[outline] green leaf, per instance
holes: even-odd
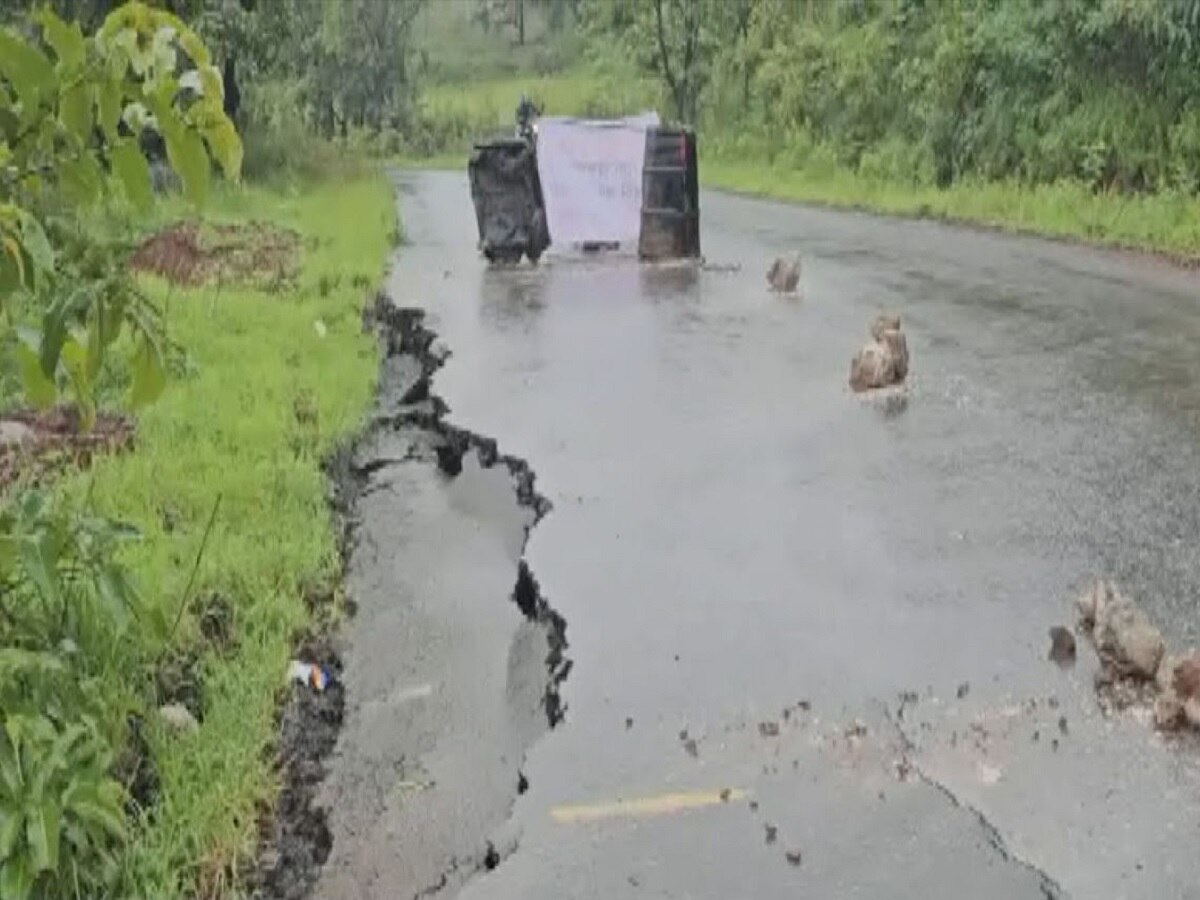
[[[86,351],[86,370],[89,380],[94,380],[99,374],[105,354],[106,345],[102,328],[103,322],[102,310],[99,306],[95,306],[89,311],[87,328]]]
[[[67,23],[60,18],[48,7],[44,7],[37,15],[37,20],[42,27],[45,41],[53,50],[61,63],[69,70],[82,66],[86,58],[86,43],[78,22]]]
[[[35,877],[23,855],[16,855],[5,862],[0,869],[0,900],[28,900],[32,893]]]
[[[22,245],[37,270],[42,273],[49,273],[55,268],[55,253],[39,220],[33,214],[23,211],[20,216]]]
[[[0,863],[9,858],[12,854],[23,829],[24,819],[20,810],[15,805],[9,808],[0,809]]]
[[[42,370],[39,352],[23,340],[16,344],[15,350],[20,371],[22,386],[27,399],[38,409],[45,409],[51,406],[57,398],[57,390],[54,380],[46,376]]]
[[[209,65],[211,61],[210,55],[203,42],[195,32],[178,22],[178,43],[197,68]]]
[[[95,402],[92,379],[88,376],[88,355],[85,343],[71,337],[62,344],[61,359],[73,388],[80,418],[80,429],[85,433],[90,431],[95,421]]]
[[[75,295],[57,300],[43,315],[42,330],[39,346],[39,357],[42,373],[48,378],[53,378],[56,374],[63,346],[67,338],[68,318],[71,312]]]
[[[122,91],[120,81],[111,78],[96,85],[96,93],[97,119],[108,141],[116,141],[118,134],[118,127],[122,113]]]
[[[0,234],[0,297],[6,296],[16,291],[25,285],[28,280],[27,272],[32,267],[27,267],[25,261],[26,256],[23,248],[13,235],[6,234]]]
[[[132,590],[123,573],[114,566],[105,566],[98,573],[95,582],[98,596],[118,626],[123,627],[128,620],[132,604]]]
[[[116,144],[111,151],[111,156],[113,171],[120,180],[126,196],[133,206],[144,212],[149,211],[153,205],[153,197],[150,170],[147,162],[134,139],[124,139]]]
[[[210,174],[210,164],[202,139],[193,131],[181,124],[163,132],[167,149],[168,159],[172,168],[179,176],[183,184],[185,197],[196,206],[203,205],[207,198]]]
[[[166,374],[161,352],[156,342],[147,334],[142,334],[133,361],[133,376],[131,390],[131,405],[136,409],[153,402],[161,395],[166,385]]]
[[[31,122],[43,99],[52,92],[55,79],[54,69],[45,55],[22,39],[16,32],[9,28],[0,28],[0,73],[10,82],[22,105],[21,118],[23,122]]]
[[[115,839],[125,837],[126,829],[125,817],[120,799],[120,787],[113,782],[109,781],[103,784],[98,784],[94,781],[80,781],[73,782],[63,796],[63,803],[73,817],[95,828],[99,828]]]
[[[226,177],[236,181],[240,176],[243,157],[243,147],[233,123],[222,115],[220,120],[203,130],[203,135],[214,158],[221,167]]]
[[[86,143],[90,140],[93,123],[93,89],[89,83],[79,82],[65,89],[60,99],[59,115],[63,124],[79,141]]]
[[[25,574],[33,583],[44,600],[56,602],[59,596],[57,582],[57,575],[47,563],[47,556],[43,539],[30,537],[21,542],[21,560]]]
[[[58,172],[62,187],[69,199],[79,206],[89,206],[97,202],[101,197],[103,184],[102,173],[94,157],[88,153],[64,162],[59,166]]]
[[[26,835],[30,850],[31,861],[36,872],[44,872],[57,870],[59,856],[60,818],[58,806],[52,802],[44,802],[38,806],[28,811],[26,817]]]

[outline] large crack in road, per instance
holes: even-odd
[[[495,440],[446,421],[449,408],[431,389],[434,375],[448,356],[419,309],[398,307],[383,293],[364,312],[363,325],[376,331],[384,350],[375,413],[355,444],[337,455],[329,467],[341,520],[349,605],[355,614],[345,627],[339,660],[344,660],[345,712],[341,708],[322,745],[303,755],[283,750],[287,803],[266,863],[265,896],[293,900],[312,893],[323,898],[431,897],[455,891],[478,872],[491,870],[516,849],[516,836],[503,830],[516,798],[530,784],[522,766],[528,747],[566,715],[559,687],[570,671],[565,622],[545,598],[524,557],[530,532],[551,509],[527,461],[501,452]],[[300,703],[290,703],[284,721],[319,726]],[[331,755],[332,736],[340,724],[343,730]],[[283,740],[296,742],[294,727]]]

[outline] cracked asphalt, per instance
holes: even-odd
[[[453,423],[490,436],[531,465],[554,509],[534,530],[524,554],[548,601],[566,618],[573,669],[562,690],[567,721],[549,733],[535,718],[537,651],[521,648],[522,619],[507,599],[515,576],[514,509],[428,470],[404,473],[366,522],[373,558],[359,557],[359,608],[384,612],[352,626],[349,674],[375,679],[375,693],[393,698],[403,661],[421,659],[432,695],[400,699],[406,711],[366,727],[353,680],[341,759],[379,750],[368,789],[345,761],[334,766],[334,854],[317,896],[606,897],[1189,898],[1200,883],[1200,752],[1191,742],[1165,743],[1137,713],[1101,717],[1092,691],[1093,657],[1085,642],[1070,670],[1047,661],[1049,627],[1072,622],[1072,599],[1093,576],[1111,577],[1143,603],[1177,650],[1198,640],[1195,587],[1200,581],[1200,279],[1154,261],[1024,238],[704,194],[701,237],[710,266],[645,267],[629,256],[549,256],[538,269],[489,270],[474,249],[475,225],[464,175],[431,173],[395,176],[407,237],[389,284],[396,302],[420,307],[453,354],[433,380]],[[853,396],[846,386],[849,361],[879,311],[901,314],[912,358],[910,401],[902,411]],[[384,803],[389,812],[369,817],[358,808],[400,756],[437,783]],[[799,297],[768,294],[764,274],[773,256],[794,250],[804,257]]]

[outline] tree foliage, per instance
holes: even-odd
[[[846,165],[865,172],[947,184],[964,176],[1050,181],[1062,178],[1082,179],[1102,190],[1200,189],[1200,0],[858,0],[846,3],[800,0],[588,0],[584,13],[595,43],[621,48],[645,70],[660,76],[675,116],[703,122],[738,145],[765,147],[770,154],[800,154],[815,146]]]
[[[110,14],[94,36],[86,39],[78,23],[69,24],[45,7],[34,17],[35,40],[12,28],[0,28],[0,301],[13,323],[17,300],[40,311],[37,322],[21,328],[16,354],[27,395],[39,407],[53,403],[64,385],[73,393],[87,428],[95,412],[94,386],[108,352],[125,329],[135,345],[131,399],[135,406],[153,399],[163,387],[163,336],[156,310],[137,289],[125,268],[118,247],[106,237],[103,214],[121,201],[144,211],[152,201],[150,168],[141,146],[145,135],[160,136],[169,162],[192,202],[203,203],[210,183],[210,157],[233,179],[239,175],[242,151],[237,132],[223,111],[222,81],[199,37],[170,13],[131,3]]]

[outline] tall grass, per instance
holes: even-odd
[[[360,311],[371,288],[379,283],[395,226],[391,186],[380,174],[367,174],[345,181],[297,186],[288,192],[251,188],[225,191],[215,202],[212,217],[226,221],[263,220],[297,230],[303,237],[303,259],[296,285],[275,292],[227,287],[172,289],[159,282],[150,287],[167,305],[170,331],[191,356],[194,372],[171,384],[166,394],[140,417],[135,452],[98,460],[92,469],[63,484],[64,491],[91,493],[98,510],[135,524],[145,537],[127,557],[145,594],[173,614],[182,596],[210,514],[221,497],[216,523],[199,566],[194,597],[222,596],[231,608],[235,642],[223,651],[202,641],[195,616],[184,616],[177,641],[198,653],[203,690],[203,723],[194,735],[176,736],[151,728],[150,750],[162,784],[158,802],[139,827],[125,861],[129,896],[163,898],[186,896],[218,897],[233,894],[238,869],[255,852],[257,818],[272,799],[275,778],[269,752],[275,733],[274,717],[295,632],[311,623],[302,595],[307,585],[337,586],[338,562],[321,459],[359,424],[371,396],[377,363],[374,341],[362,333]]]

